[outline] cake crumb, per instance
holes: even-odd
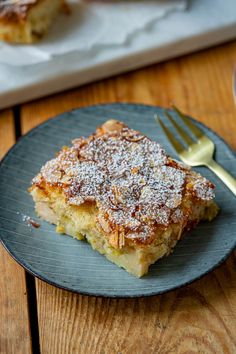
[[[41,225],[29,216],[25,215],[24,214],[22,218],[24,222],[29,226],[31,225],[32,226],[36,228],[39,228]]]

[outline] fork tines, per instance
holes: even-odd
[[[190,130],[192,134],[195,138],[197,140],[203,137],[203,132],[193,124],[189,118],[187,117],[175,107],[173,105],[173,110],[177,116],[182,122],[184,126]],[[173,118],[170,113],[166,111],[164,114],[165,118],[172,124],[178,133],[179,135],[189,148],[192,144],[196,143],[192,137],[188,134],[186,132]],[[160,124],[167,137],[175,149],[176,149],[177,153],[179,153],[184,150],[184,146],[176,139],[167,127],[163,122],[160,117],[157,117]]]

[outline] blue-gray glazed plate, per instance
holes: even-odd
[[[155,121],[154,115],[164,113],[161,108],[150,106],[119,103],[87,107],[62,114],[44,123],[31,131],[17,142],[2,161],[0,169],[0,232],[2,243],[11,255],[28,271],[39,278],[49,283],[62,288],[79,293],[99,296],[120,297],[133,297],[159,294],[179,287],[194,281],[210,271],[222,262],[226,258],[236,245],[236,198],[212,172],[205,168],[196,169],[216,184],[216,201],[222,210],[216,219],[210,223],[202,223],[196,229],[189,233],[185,237],[176,247],[172,255],[159,261],[150,268],[149,274],[140,279],[135,278],[122,269],[111,263],[103,256],[94,251],[86,242],[76,240],[68,236],[56,234],[54,226],[37,219],[35,214],[33,201],[27,191],[32,179],[46,161],[54,156],[61,146],[69,144],[72,139],[82,135],[87,136],[106,120],[110,118],[121,120],[133,128],[139,130],[161,143],[170,155],[177,157],[159,126]],[[235,176],[236,172],[236,158],[233,152],[222,139],[206,127],[194,121],[216,144],[215,159]],[[23,215],[30,216],[41,224],[40,228],[29,227],[23,220]]]

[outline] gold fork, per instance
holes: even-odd
[[[215,146],[212,140],[207,137],[196,125],[192,123],[190,119],[181,112],[175,107],[173,108],[178,117],[182,122],[185,127],[189,129],[196,140],[192,139],[192,137],[186,133],[186,132],[172,117],[168,112],[165,112],[165,117],[169,120],[176,130],[184,143],[187,145],[187,149],[177,140],[159,117],[157,117],[160,124],[168,139],[176,151],[183,162],[191,166],[206,166],[214,172],[225,184],[232,192],[236,197],[236,179],[231,175],[221,166],[213,159],[214,149],[215,151]]]

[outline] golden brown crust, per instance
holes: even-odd
[[[81,138],[74,140],[72,148],[64,147],[57,157],[47,163],[33,181],[33,188],[38,188],[45,192],[50,194],[50,189],[56,189],[64,194],[68,204],[79,208],[85,202],[98,209],[97,225],[107,237],[114,248],[122,248],[124,244],[148,245],[157,242],[157,235],[162,233],[169,227],[181,226],[181,230],[189,229],[198,223],[199,219],[194,219],[194,207],[207,207],[214,197],[214,185],[203,177],[193,171],[189,167],[170,158],[160,146],[140,133],[129,128],[120,122],[110,120],[97,129],[95,133],[88,138]]]
[[[63,4],[63,0],[0,0],[0,39],[12,43],[17,43],[30,44],[38,41],[47,31],[49,27],[58,13],[62,8]]]
[[[112,119],[107,121],[104,124],[96,129],[96,135],[98,136],[103,135],[107,133],[115,132],[119,132],[124,128],[127,126],[122,122],[115,120]]]
[[[15,25],[16,24],[20,22],[24,22],[26,20],[29,13],[32,7],[39,4],[42,0],[7,0],[3,0],[1,1],[0,2],[0,22],[8,24],[10,23]]]

